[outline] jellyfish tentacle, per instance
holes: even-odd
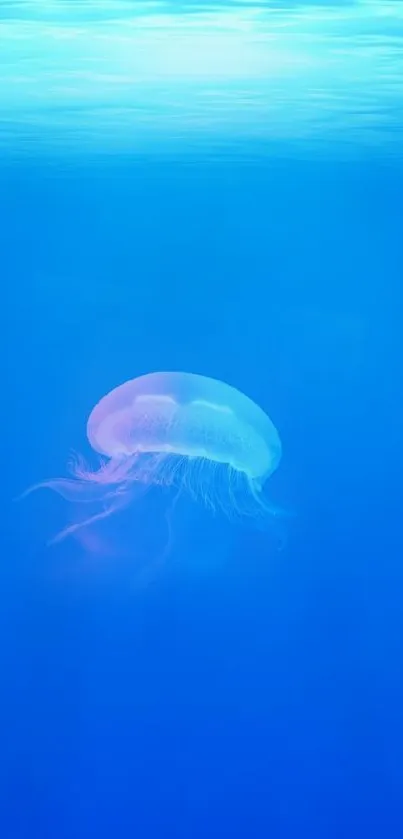
[[[102,484],[94,484],[88,481],[76,479],[68,479],[61,478],[59,479],[51,479],[39,482],[25,490],[19,498],[22,500],[34,492],[41,489],[49,489],[55,492],[68,501],[90,503],[101,501],[113,494],[113,489],[109,489]]]
[[[124,507],[129,501],[130,493],[122,494],[115,496],[114,502],[106,506],[100,511],[87,518],[82,521],[73,523],[64,528],[49,541],[47,545],[52,546],[61,542],[67,537],[73,535],[77,532],[95,523],[105,519]]]
[[[55,492],[68,501],[90,503],[103,501],[120,494],[125,487],[136,480],[135,473],[137,455],[124,459],[113,459],[102,462],[98,470],[91,470],[81,456],[75,456],[70,464],[71,478],[60,478],[44,480],[35,484],[23,492],[19,499],[23,499],[35,491],[42,489],[49,489]]]
[[[80,481],[93,485],[107,486],[120,484],[129,477],[135,468],[137,460],[137,453],[133,453],[129,456],[124,457],[114,457],[108,460],[102,460],[98,469],[92,470],[81,456],[75,456],[70,463],[70,470],[73,476],[73,480]]]

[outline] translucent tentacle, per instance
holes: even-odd
[[[116,488],[109,487],[104,484],[94,483],[90,481],[82,479],[65,479],[61,478],[42,481],[28,488],[20,497],[21,500],[40,489],[49,489],[55,492],[68,501],[90,503],[104,500],[116,493]]]
[[[102,502],[119,494],[125,489],[127,482],[136,480],[135,469],[137,462],[137,456],[123,459],[112,459],[101,463],[98,469],[93,470],[87,465],[82,457],[75,455],[69,465],[72,478],[58,478],[41,481],[26,490],[20,497],[22,499],[38,489],[49,489],[56,492],[66,500],[73,502]]]
[[[137,464],[137,453],[124,458],[111,458],[110,460],[102,461],[98,469],[93,470],[80,455],[75,455],[71,460],[69,464],[69,469],[73,476],[73,479],[93,484],[99,484],[104,486],[120,484],[131,476]]]
[[[59,543],[68,537],[75,534],[76,532],[108,517],[118,510],[123,508],[128,502],[130,497],[130,493],[123,494],[124,493],[116,496],[114,502],[109,505],[102,510],[87,518],[82,521],[71,524],[66,527],[47,543],[51,546]]]

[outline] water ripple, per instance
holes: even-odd
[[[190,143],[209,145],[253,141],[264,147],[283,142],[306,148],[345,151],[377,150],[401,154],[403,129],[403,2],[399,0],[357,0],[353,2],[254,2],[208,3],[130,2],[126,0],[17,0],[3,0],[0,11],[0,133],[2,146],[57,144],[68,147],[133,150]]]

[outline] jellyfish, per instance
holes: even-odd
[[[156,486],[184,491],[213,511],[220,510],[228,516],[267,517],[274,509],[265,496],[265,484],[278,465],[281,457],[281,443],[277,430],[268,415],[248,397],[234,387],[215,379],[196,374],[180,372],[161,372],[143,375],[128,381],[112,390],[94,406],[87,423],[87,436],[91,447],[100,457],[97,469],[91,469],[82,457],[76,457],[70,465],[71,477],[43,481],[31,488],[48,487],[70,501],[97,503],[99,507],[96,513],[64,529],[57,539],[108,516],[131,501],[136,494]]]

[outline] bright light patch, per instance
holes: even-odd
[[[198,407],[205,407],[212,411],[225,414],[233,414],[232,410],[226,405],[218,405],[214,403],[209,402],[205,400],[193,400],[191,404]]]
[[[176,405],[177,404],[174,398],[169,396],[161,395],[156,395],[148,394],[144,396],[137,396],[132,404],[145,403],[151,403],[154,407],[156,403],[172,405]]]

